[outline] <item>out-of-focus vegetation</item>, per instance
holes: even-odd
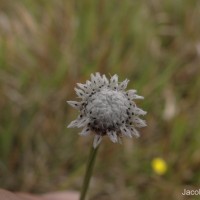
[[[99,152],[90,189],[90,199],[101,200],[164,199],[184,199],[181,195],[184,188],[199,188],[200,184],[200,54],[200,1],[196,0],[185,1],[175,0],[144,0],[138,1],[126,0],[122,1],[88,0],[78,1],[52,0],[48,1],[42,0],[0,0],[0,156],[0,187],[15,190],[38,192],[73,189],[80,190],[90,146],[92,142],[92,136],[86,138],[78,136],[79,129],[66,129],[67,124],[76,117],[77,113],[66,104],[66,100],[76,99],[73,88],[77,82],[83,82],[88,79],[90,74],[97,71],[107,74],[118,74],[121,81],[125,78],[131,79],[129,88],[136,88],[140,95],[145,96],[145,101],[136,102],[148,112],[146,119],[149,127],[143,129],[140,139],[128,140],[124,139],[123,145],[113,144],[105,138]],[[151,168],[151,162],[156,157],[161,157],[167,164],[168,172],[161,176],[157,175]]]

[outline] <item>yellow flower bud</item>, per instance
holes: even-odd
[[[154,158],[151,163],[153,169],[156,174],[161,175],[165,174],[167,170],[167,163],[161,158]]]

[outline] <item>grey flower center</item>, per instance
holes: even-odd
[[[126,97],[122,92],[118,91],[111,90],[106,88],[103,88],[102,90],[93,94],[88,100],[88,104],[86,108],[86,112],[91,121],[90,126],[93,129],[101,134],[106,134],[106,132],[111,130],[118,131],[120,126],[127,118],[127,106],[129,102]]]

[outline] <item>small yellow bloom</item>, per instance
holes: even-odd
[[[162,175],[166,173],[167,169],[167,163],[161,158],[154,158],[151,163],[152,167],[156,174],[157,173],[158,175]]]

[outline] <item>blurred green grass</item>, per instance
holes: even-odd
[[[198,188],[200,184],[200,125],[199,121],[200,115],[200,57],[200,2],[196,0],[186,1],[171,0],[135,1],[128,0],[120,1],[104,1],[91,0],[75,1],[53,0],[49,1],[29,0],[14,1],[8,0],[1,0],[0,5],[0,121],[0,186],[12,190],[20,190],[34,192],[44,192],[52,190],[71,189],[80,190],[92,137],[82,138],[77,135],[79,130],[66,128],[67,124],[78,114],[64,102],[76,98],[73,88],[77,82],[83,82],[88,79],[90,74],[97,71],[108,75],[117,73],[122,81],[125,77],[131,80],[128,88],[136,88],[141,95],[145,96],[145,100],[137,103],[149,112],[146,118],[149,126],[142,130],[142,135],[139,140],[128,141],[124,139],[124,145],[113,145],[106,138],[101,147],[95,170],[90,192],[91,199],[128,199],[183,199],[181,192],[188,187]],[[168,173],[160,177],[151,170],[151,160],[158,156],[164,158],[168,165]]]

